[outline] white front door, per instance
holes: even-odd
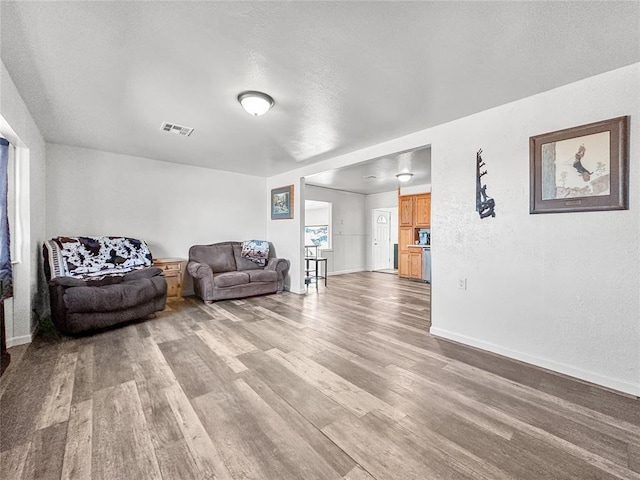
[[[390,222],[391,220],[389,211],[373,210],[373,270],[382,270],[392,268],[392,261],[390,253]]]

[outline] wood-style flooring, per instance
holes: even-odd
[[[379,273],[362,273],[330,277],[328,288],[310,289],[306,297],[287,293],[205,305],[194,297],[178,303],[151,319],[81,338],[51,336],[38,339],[18,355],[0,381],[0,479],[220,479],[301,480],[330,479],[366,480],[403,479],[532,479],[640,479],[640,400],[477,350],[429,336],[430,286]]]

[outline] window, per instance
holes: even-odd
[[[331,248],[331,228],[332,204],[328,202],[312,200],[305,200],[305,245],[316,245],[318,250],[323,249],[327,250]]]
[[[316,246],[320,249],[329,249],[329,225],[309,225],[305,227],[305,245],[312,245]]]

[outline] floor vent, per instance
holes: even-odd
[[[190,136],[194,129],[192,128],[166,122],[163,122],[161,126],[161,130],[168,132],[174,133],[183,136]]]

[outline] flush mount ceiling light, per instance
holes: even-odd
[[[242,107],[250,114],[256,116],[264,115],[274,104],[273,98],[267,94],[256,91],[246,91],[240,93],[237,98]]]
[[[400,173],[396,175],[396,177],[398,180],[398,181],[403,183],[407,182],[412,178],[413,174],[411,173]]]

